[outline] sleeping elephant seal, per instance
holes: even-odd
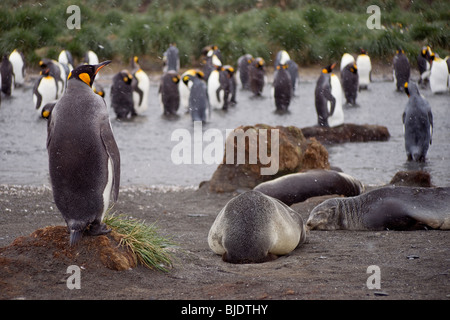
[[[307,228],[321,230],[335,230],[339,229],[348,230],[416,230],[429,228],[433,229],[450,230],[450,187],[426,188],[389,186],[376,189],[358,196],[347,198],[335,198],[326,200],[312,210],[307,221]]]
[[[364,190],[362,183],[349,175],[344,173],[331,170],[325,170],[317,169],[305,172],[288,174],[272,180],[264,182],[256,186],[253,190],[259,191],[267,195],[280,200],[289,206],[295,203],[302,202],[311,197],[334,194],[349,196],[356,196],[362,193]]]
[[[306,236],[303,220],[299,214],[278,200],[256,191],[248,191],[231,199],[220,212],[216,218],[209,232],[208,243],[211,249],[222,257],[224,261],[232,263],[258,263],[273,260],[278,256],[288,254],[305,241]]]

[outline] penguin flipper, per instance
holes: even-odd
[[[120,181],[120,155],[118,147],[114,138],[112,130],[109,121],[102,124],[100,129],[102,141],[111,160],[113,164],[113,197],[114,201],[117,201],[118,197]]]

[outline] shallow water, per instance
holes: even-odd
[[[359,107],[344,108],[345,122],[360,124],[376,124],[386,126],[391,134],[390,140],[385,142],[348,143],[328,146],[330,163],[368,185],[377,185],[388,183],[397,171],[422,169],[430,172],[433,184],[439,186],[450,186],[450,94],[432,94],[430,90],[420,90],[430,103],[434,117],[434,128],[433,143],[429,149],[426,162],[422,164],[407,162],[404,147],[402,122],[401,117],[408,97],[403,93],[395,92],[393,82],[373,82],[368,90],[360,92],[357,99]],[[177,129],[187,129],[194,139],[194,127],[190,117],[180,108],[178,117],[174,119],[163,118],[157,95],[158,85],[155,81],[151,83],[149,108],[144,115],[130,121],[120,122],[115,119],[114,112],[110,110],[111,120],[116,139],[121,153],[121,186],[134,185],[157,186],[163,185],[188,186],[197,186],[202,181],[210,179],[218,164],[174,164],[171,157],[172,149],[180,142],[171,140],[172,133]],[[16,89],[12,98],[2,97],[0,112],[0,184],[39,185],[49,185],[48,162],[46,147],[46,120],[40,119],[34,109],[32,101],[32,82],[24,87]],[[238,90],[237,95],[238,104],[227,112],[213,110],[210,121],[202,127],[203,131],[212,128],[220,129],[225,140],[226,129],[233,129],[241,125],[250,125],[262,123],[274,126],[279,125],[293,125],[300,128],[316,125],[317,119],[314,104],[315,80],[300,83],[288,114],[280,115],[274,113],[275,108],[270,97],[270,86],[266,85],[262,98],[253,98],[250,92]],[[98,80],[104,85],[107,93],[106,100],[110,104],[110,78],[104,77]],[[211,142],[203,142],[206,147]]]

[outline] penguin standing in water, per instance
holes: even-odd
[[[212,108],[221,108],[225,110],[228,108],[228,104],[229,86],[228,79],[224,78],[225,74],[223,74],[222,69],[222,63],[216,55],[212,55],[212,65],[214,68],[210,73],[207,81],[207,85],[208,95],[210,100],[210,104]]]
[[[150,80],[147,74],[143,71],[138,62],[138,57],[136,56],[131,60],[133,81],[132,80],[133,97],[134,109],[134,113],[138,115],[142,115],[148,108],[149,98]]]
[[[172,70],[178,73],[180,68],[179,50],[177,48],[175,43],[172,43],[166,51],[164,52],[163,57],[163,72],[165,73]]]
[[[187,82],[181,81],[178,87],[179,89],[180,99],[181,108],[187,112],[189,112],[189,101],[190,89]],[[186,71],[181,75],[180,79],[184,79],[186,75],[194,76],[204,80],[204,73],[201,71],[197,69],[190,69]]]
[[[444,59],[441,59],[436,53],[431,53],[431,57],[430,84],[430,88],[433,93],[443,93],[448,91],[448,87],[447,85],[449,74],[447,63]]]
[[[249,68],[250,82],[250,88],[254,96],[261,96],[264,87],[265,81],[265,62],[263,58],[259,57],[255,59],[254,60]]]
[[[332,64],[323,69],[321,74],[316,84],[315,93],[315,103],[318,119],[318,125],[324,127],[330,127],[337,126],[343,123],[342,98],[342,89],[339,80],[336,75],[332,74],[332,71],[336,64]]]
[[[368,54],[364,49],[360,49],[360,53],[357,57],[356,61],[356,65],[358,72],[359,82],[359,86],[358,90],[367,89],[371,81],[371,72],[372,68],[371,64],[371,60]]]
[[[130,118],[135,115],[134,108],[132,83],[133,79],[132,75],[126,70],[122,70],[115,75],[112,80],[111,93],[111,106],[116,114],[117,119],[126,119]]]
[[[350,63],[341,71],[341,75],[342,85],[344,92],[347,104],[352,105],[356,105],[356,101],[359,84],[359,80],[358,71],[356,64],[352,64]]]
[[[15,50],[9,55],[9,60],[11,63],[13,68],[14,78],[14,87],[18,87],[23,85],[25,81],[25,69],[26,65],[24,56],[23,55],[21,51],[20,53],[17,49],[13,49]]]
[[[416,84],[411,82],[410,83],[406,82],[404,86],[405,92],[409,98],[402,116],[402,120],[404,128],[405,149],[406,151],[408,161],[424,162],[430,145],[432,144],[433,124],[433,117],[430,105],[421,95]]]
[[[50,68],[48,67],[41,71],[41,75],[36,81],[34,85],[33,92],[33,102],[35,106],[35,109],[39,115],[42,115],[42,110],[45,105],[58,99],[58,84],[55,78],[50,75]]]
[[[292,87],[291,77],[288,69],[289,67],[287,63],[289,59],[285,55],[280,57],[280,59],[276,64],[273,83],[272,90],[276,108],[277,112],[286,112],[290,104],[293,90]]]
[[[3,57],[0,68],[1,78],[1,91],[7,96],[11,96],[14,89],[14,73],[13,66],[9,59],[8,60],[8,55],[5,54]]]
[[[176,115],[179,108],[180,102],[179,83],[180,77],[176,71],[170,70],[164,74],[161,78],[160,86],[159,91],[160,100],[164,115]]]
[[[393,72],[394,80],[396,87],[397,91],[400,91],[404,89],[404,84],[409,81],[410,73],[410,64],[408,59],[401,48],[400,48],[396,51],[396,55],[394,57],[393,62],[394,70]]]
[[[418,83],[422,85],[422,87],[426,87],[429,83],[430,71],[431,66],[430,63],[430,51],[431,51],[430,47],[426,47],[424,46],[421,51],[417,57],[417,63],[420,76]]]
[[[239,81],[243,90],[250,90],[250,79],[249,72],[250,66],[252,63],[254,59],[252,55],[250,54],[246,54],[238,58],[237,65],[237,75],[236,77]]]
[[[237,103],[236,98],[236,94],[237,84],[235,76],[235,70],[232,66],[228,65],[224,65],[226,66],[223,66],[223,72],[225,75],[225,77],[220,77],[222,83],[222,80],[225,84],[223,85],[226,86],[226,82],[228,82],[229,87],[230,99],[230,103],[231,105],[235,105]]]
[[[91,235],[101,235],[110,231],[102,221],[105,214],[109,207],[111,196],[114,202],[118,198],[120,179],[120,154],[112,130],[106,103],[100,96],[94,93],[91,87],[99,70],[112,61],[106,61],[96,65],[83,65],[74,69],[69,76],[67,89],[65,93],[52,110],[48,126],[47,148],[49,157],[49,170],[53,194],[56,205],[66,222],[70,235],[70,246],[78,243],[84,233]]]
[[[210,115],[210,106],[207,89],[207,86],[204,80],[199,77],[195,75],[185,75],[182,80],[190,88],[189,103],[189,108],[192,120],[193,121],[199,121],[206,122],[208,115]]]
[[[298,65],[290,57],[286,50],[282,50],[277,53],[275,60],[274,69],[278,71],[278,66],[283,65],[285,65],[284,69],[287,69],[290,75],[291,80],[292,92],[292,96],[294,96],[295,95],[296,87],[298,79]]]

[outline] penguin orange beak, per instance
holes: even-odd
[[[337,65],[335,64],[337,63],[333,63],[331,66],[332,71],[335,67]]]
[[[100,70],[101,69],[105,66],[112,62],[111,60],[106,60],[108,61],[105,61],[99,64],[95,65],[95,71],[94,75],[96,75]]]

